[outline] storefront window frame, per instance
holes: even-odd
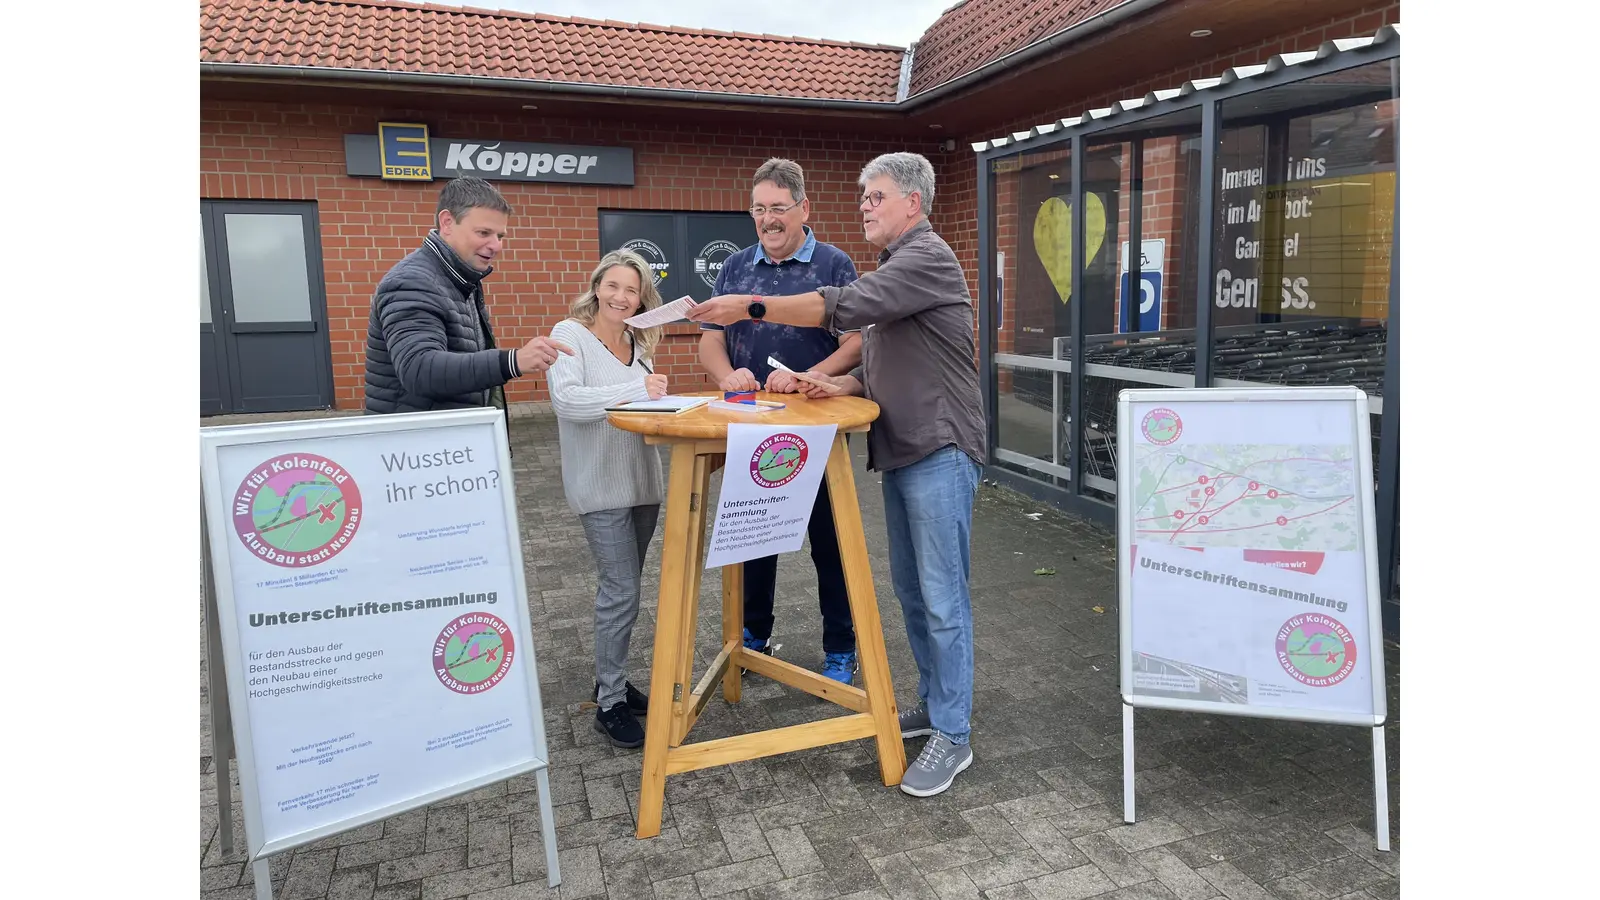
[[[1172,124],[1200,112],[1201,157],[1197,247],[1212,247],[1218,189],[1217,154],[1221,136],[1221,104],[1226,101],[1377,63],[1390,64],[1393,95],[1399,97],[1399,29],[1387,27],[1368,43],[1333,42],[1312,53],[1287,56],[1311,56],[1290,66],[1276,56],[1269,64],[1233,69],[1220,78],[1200,80],[1179,90],[1163,91],[981,145],[975,147],[978,193],[980,370],[991,452],[998,446],[998,396],[995,370],[998,335],[995,320],[995,178],[998,162],[1071,144],[1072,197],[1082,196],[1086,143],[1111,136],[1131,142],[1193,131],[1193,124]],[[1386,631],[1398,637],[1398,492],[1400,400],[1399,283],[1400,260],[1399,155],[1396,136],[1396,184],[1389,286],[1389,316],[1384,373],[1383,410],[1386,422],[1381,434],[1376,489],[1378,549]],[[1081,453],[1073,453],[1067,479],[1033,478],[990,464],[988,475],[994,480],[1107,525],[1114,523],[1115,505],[1085,494]],[[1213,334],[1210,295],[1215,263],[1210,252],[1201,252],[1197,261],[1195,311],[1196,353],[1193,382],[1196,388],[1212,387]],[[1072,303],[1071,311],[1069,416],[1073,422],[1083,422],[1084,343],[1083,303]],[[1084,256],[1084,204],[1073,203],[1071,250],[1074,272],[1082,272]],[[1141,222],[1131,221],[1128,240],[1139,247]]]

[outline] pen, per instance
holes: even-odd
[[[653,372],[645,361],[641,359],[638,364],[649,374],[653,374]]]

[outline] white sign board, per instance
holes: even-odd
[[[728,426],[725,464],[706,565],[708,569],[797,550],[802,546],[818,489],[824,476],[837,425],[767,425],[735,423]]]
[[[500,410],[482,409],[201,429],[204,517],[216,578],[216,597],[251,856],[264,857],[530,771],[538,774],[541,810],[548,815],[547,756],[506,435]]]
[[[1141,256],[1140,265],[1141,273],[1164,273],[1165,239],[1146,239],[1141,241]],[[1120,271],[1125,273],[1130,271],[1129,258],[1130,241],[1121,241]]]
[[[1365,394],[1355,388],[1264,388],[1242,389],[1127,390],[1120,393],[1118,492],[1122,695],[1129,705],[1372,726],[1385,722],[1386,702],[1378,587],[1369,423]]]

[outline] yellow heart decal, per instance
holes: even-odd
[[[1063,302],[1067,303],[1072,295],[1073,275],[1071,260],[1071,206],[1058,197],[1051,197],[1042,204],[1036,216],[1033,231],[1035,250]],[[1085,212],[1085,247],[1086,259],[1093,260],[1105,239],[1106,219],[1104,206],[1098,195],[1090,193]]]

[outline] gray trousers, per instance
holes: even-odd
[[[642,565],[657,525],[660,504],[631,507],[596,511],[580,515],[586,538],[596,563],[599,582],[595,605],[595,675],[599,690],[598,704],[604,710],[625,699],[627,656],[632,632],[640,606]]]

